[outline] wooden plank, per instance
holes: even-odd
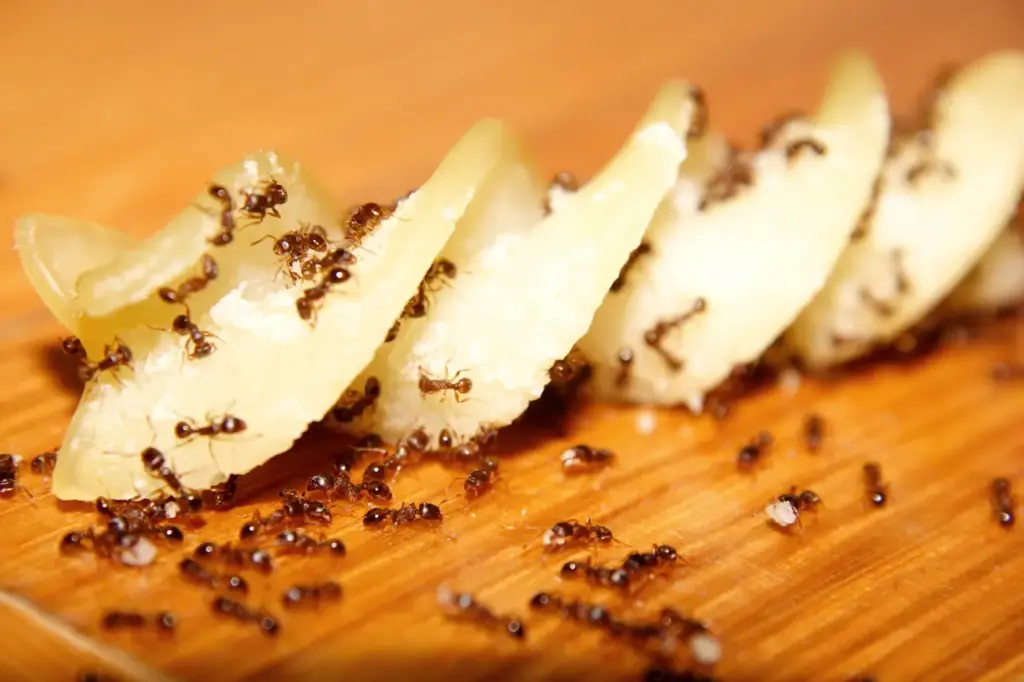
[[[1024,675],[1024,595],[1016,584],[1024,566],[1018,535],[994,525],[985,488],[996,474],[1024,481],[1019,423],[1024,387],[991,383],[987,368],[1018,348],[1013,327],[1004,325],[966,346],[949,348],[916,364],[877,366],[828,381],[805,381],[796,394],[779,388],[746,398],[723,424],[673,411],[592,406],[566,435],[534,427],[506,435],[505,481],[494,494],[468,505],[452,472],[430,467],[403,474],[394,489],[401,500],[446,500],[443,531],[372,534],[342,509],[331,531],[349,545],[349,557],[281,560],[273,577],[251,576],[250,602],[282,614],[279,638],[212,616],[209,593],[181,582],[175,563],[201,540],[230,541],[253,509],[269,510],[277,489],[317,472],[337,445],[318,434],[246,479],[249,498],[236,510],[212,515],[207,526],[145,570],[117,568],[56,552],[63,532],[97,521],[91,511],[54,502],[44,480],[21,474],[35,497],[19,496],[0,505],[0,599],[30,605],[34,620],[4,602],[0,620],[13,635],[0,642],[0,674],[36,671],[65,675],[110,660],[115,675],[267,679],[324,677],[325,672],[380,680],[413,673],[420,679],[541,679],[636,676],[642,660],[594,633],[529,614],[525,603],[537,589],[597,597],[556,577],[563,558],[543,559],[538,536],[557,519],[589,517],[608,525],[633,549],[669,541],[687,556],[685,565],[632,600],[607,598],[608,605],[637,616],[670,604],[707,620],[724,640],[723,678],[734,680],[840,680],[866,670],[885,680],[1012,680]],[[907,108],[936,66],[1007,46],[1024,46],[1024,8],[1013,0],[809,4],[801,2],[635,3],[525,2],[485,11],[479,3],[449,0],[433,3],[308,3],[295,12],[267,2],[226,2],[193,10],[112,2],[102,17],[89,9],[33,3],[0,8],[0,61],[20,66],[1,72],[0,220],[37,210],[82,216],[145,235],[183,205],[211,171],[256,144],[280,145],[318,170],[343,199],[394,195],[419,182],[464,129],[481,115],[506,115],[547,169],[568,166],[588,174],[615,148],[661,80],[681,74],[708,87],[715,125],[744,140],[779,109],[814,104],[829,58],[844,44],[863,45],[877,58],[898,108]],[[58,443],[77,398],[78,386],[52,348],[59,333],[18,271],[14,252],[0,250],[1,448],[30,455]],[[434,600],[440,583],[472,591],[496,609],[528,618],[524,643],[443,620]],[[826,502],[802,533],[787,537],[765,526],[764,501],[794,485],[813,487]],[[149,632],[110,634],[98,627],[102,613],[110,608],[173,609],[182,621],[173,641]],[[346,589],[342,603],[313,613],[283,613],[278,601],[288,583],[337,577]],[[578,441],[609,447],[622,455],[619,465],[597,476],[566,480],[556,466],[559,452]],[[748,477],[735,471],[736,449],[764,427],[778,438],[767,465]],[[867,509],[859,469],[868,459],[880,461],[894,492],[888,509]],[[826,416],[829,431],[823,453],[810,456],[799,443],[802,418],[812,410]],[[253,62],[253,44],[276,48],[264,62]],[[603,562],[631,550],[618,545],[599,554]]]

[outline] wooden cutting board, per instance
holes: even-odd
[[[1024,492],[1024,386],[992,382],[991,364],[1019,356],[1017,327],[1010,321],[913,363],[881,363],[825,380],[775,386],[739,401],[725,422],[671,410],[590,406],[563,433],[535,426],[503,435],[503,481],[493,493],[470,504],[455,495],[459,473],[431,467],[404,472],[394,486],[398,499],[446,501],[442,530],[363,531],[356,510],[339,509],[329,533],[345,541],[349,556],[281,559],[272,577],[250,574],[250,602],[281,616],[278,638],[212,615],[212,593],[181,582],[176,562],[202,540],[229,541],[255,509],[269,511],[278,489],[318,472],[339,446],[320,433],[243,480],[244,503],[189,533],[181,552],[164,551],[146,570],[57,555],[63,533],[96,521],[93,512],[54,501],[45,479],[21,472],[31,494],[0,500],[0,678],[69,679],[88,668],[126,679],[531,679],[638,679],[644,663],[634,651],[594,630],[528,612],[527,601],[540,589],[601,602],[624,617],[641,618],[669,605],[707,621],[725,648],[717,674],[728,680],[842,680],[861,672],[884,680],[1015,680],[1024,675],[1024,527],[1008,531],[993,522],[986,491],[993,476],[1009,476]],[[279,147],[314,167],[345,202],[393,196],[420,182],[464,129],[482,115],[503,115],[514,124],[543,167],[590,173],[616,148],[663,79],[683,75],[707,87],[714,125],[741,140],[751,140],[760,122],[785,109],[814,106],[831,56],[845,46],[863,46],[876,57],[898,110],[906,110],[936,67],[1003,47],[1024,47],[1024,6],[1015,0],[807,3],[796,0],[703,3],[521,2],[493,5],[447,0],[430,3],[186,3],[169,6],[110,1],[102,13],[82,4],[7,3],[0,14],[0,216],[5,224],[29,210],[74,215],[144,234],[159,228],[216,169],[253,147]],[[59,443],[80,389],[54,345],[61,332],[25,282],[12,251],[0,252],[0,372],[3,378],[0,448],[29,457]],[[540,533],[559,519],[587,519],[610,526],[621,542],[596,553],[600,562],[669,542],[685,556],[680,566],[629,599],[558,579],[563,556],[544,557]],[[498,612],[522,615],[528,631],[524,641],[444,618],[434,596],[440,584],[472,592]],[[782,534],[767,526],[762,506],[791,485],[814,488],[825,502],[800,533]],[[98,622],[107,609],[174,610],[180,622],[176,634],[104,632]],[[279,601],[287,584],[336,578],[345,590],[341,601],[307,613],[284,612]],[[619,461],[603,473],[568,479],[559,470],[558,455],[577,441],[613,449]],[[777,440],[763,466],[748,475],[736,471],[735,454],[758,431],[767,429]],[[861,466],[878,461],[892,493],[885,509],[865,504]],[[802,445],[802,420],[811,412],[824,416],[828,430],[819,454]]]

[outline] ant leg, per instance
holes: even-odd
[[[279,219],[282,217],[276,207],[269,207],[266,212],[272,216]]]

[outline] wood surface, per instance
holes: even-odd
[[[342,602],[309,614],[282,614],[283,630],[276,640],[210,614],[211,593],[181,583],[175,568],[180,553],[165,552],[143,571],[58,555],[57,542],[66,531],[95,521],[90,511],[55,503],[43,479],[20,473],[31,493],[0,501],[0,677],[6,680],[69,679],[90,668],[124,679],[397,679],[637,679],[643,662],[626,647],[573,625],[527,613],[527,599],[542,588],[604,601],[624,614],[642,615],[669,604],[708,621],[726,651],[716,673],[726,680],[842,680],[862,671],[889,680],[1014,680],[1024,676],[1024,528],[1007,531],[994,524],[986,496],[990,479],[1008,475],[1024,492],[1023,386],[991,382],[989,367],[1019,354],[1017,326],[1004,322],[964,345],[949,346],[915,363],[882,364],[745,397],[723,423],[674,411],[591,406],[578,415],[568,433],[523,427],[504,437],[504,484],[472,505],[452,494],[456,473],[429,467],[404,473],[394,487],[401,500],[447,500],[443,531],[368,532],[343,512],[330,531],[348,544],[349,557],[282,560],[270,579],[252,578],[251,602],[281,613],[280,592],[289,583],[336,577],[346,589]],[[751,140],[760,122],[783,110],[814,106],[831,56],[844,47],[864,47],[876,58],[897,111],[907,111],[935,68],[1006,47],[1024,48],[1024,6],[1017,0],[686,2],[390,2],[365,2],[80,3],[0,3],[0,224],[32,211],[74,215],[142,234],[155,230],[190,198],[210,173],[252,148],[275,147],[306,161],[345,202],[394,196],[419,183],[472,121],[493,114],[510,120],[543,167],[589,174],[615,150],[663,79],[683,75],[708,89],[713,125],[740,140]],[[0,250],[0,449],[30,456],[58,444],[81,389],[54,349],[59,330],[25,281],[12,249]],[[608,561],[656,542],[673,543],[685,556],[685,565],[632,599],[614,599],[558,580],[562,557],[542,558],[539,534],[556,520],[587,517],[610,526],[625,544],[599,552]],[[188,536],[184,552],[204,539],[227,541],[254,509],[270,510],[276,489],[317,472],[337,445],[316,434],[243,481],[244,503]],[[433,596],[440,583],[472,592],[499,611],[523,614],[529,629],[524,643],[443,619]],[[779,534],[764,523],[763,504],[792,485],[813,487],[825,503],[801,534]],[[109,608],[174,609],[181,623],[173,639],[148,632],[109,634],[99,628],[100,613]],[[578,441],[611,448],[621,456],[616,466],[593,477],[564,478],[557,454]],[[735,471],[737,448],[763,428],[778,440],[765,464],[750,476]],[[892,490],[891,503],[881,511],[866,506],[859,469],[868,460],[879,461]],[[802,419],[813,410],[826,417],[828,433],[821,453],[809,455],[799,441]]]

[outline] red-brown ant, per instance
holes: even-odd
[[[815,156],[824,156],[827,152],[827,147],[821,142],[812,138],[802,138],[791,141],[786,145],[785,152],[787,162],[791,163],[797,159],[805,150],[812,152]]]
[[[781,528],[786,528],[796,523],[802,524],[800,516],[802,512],[815,510],[821,503],[821,498],[814,492],[810,490],[804,490],[798,494],[795,485],[789,493],[779,495],[770,503],[766,506],[765,511],[774,523]]]
[[[450,618],[457,619],[464,619],[491,630],[500,630],[512,637],[521,640],[525,635],[525,625],[519,617],[511,615],[499,615],[479,602],[471,595],[467,593],[457,593],[442,584],[437,591],[438,602]]]
[[[159,288],[157,292],[160,299],[171,304],[179,303],[187,307],[186,301],[189,296],[202,290],[219,275],[219,268],[215,260],[208,254],[203,254],[201,261],[202,276],[188,278],[176,288],[166,287]]]
[[[296,309],[300,318],[315,327],[318,312],[331,288],[336,285],[344,283],[351,278],[351,273],[346,267],[331,267],[325,274],[321,282],[311,288],[304,290],[296,302]]]
[[[392,498],[392,493],[389,486],[381,480],[377,479],[365,480],[359,484],[352,482],[347,474],[340,472],[336,475],[324,472],[313,476],[309,479],[305,491],[322,493],[329,498],[336,496],[348,502],[356,502],[362,497],[379,502],[390,502]]]
[[[172,631],[176,628],[177,620],[171,612],[159,612],[153,615],[152,620],[146,615],[137,612],[119,611],[107,611],[101,621],[102,627],[107,630],[132,629],[141,629],[153,624],[160,630],[167,632]]]
[[[86,353],[84,347],[80,339],[74,335],[62,338],[61,343],[62,349],[64,353],[72,357],[86,358]]]
[[[620,567],[613,568],[593,565],[589,559],[585,561],[578,561],[574,560],[566,562],[560,570],[561,577],[565,579],[584,579],[591,585],[622,590],[630,589],[631,574],[625,569]]]
[[[8,497],[14,494],[16,490],[20,488],[27,495],[31,498],[33,497],[26,487],[20,484],[17,479],[18,462],[12,454],[0,454],[0,496]]]
[[[430,394],[441,393],[442,401],[448,390],[452,390],[457,403],[465,400],[464,396],[472,390],[473,386],[472,380],[468,377],[459,377],[467,370],[459,370],[449,378],[446,366],[445,377],[440,379],[434,378],[421,366],[419,370],[420,375],[418,385],[419,390],[424,397]]]
[[[777,117],[762,127],[760,134],[760,141],[762,150],[773,146],[776,141],[779,134],[784,128],[794,121],[804,118],[804,112],[792,111]]]
[[[1015,500],[1013,495],[1010,481],[1006,478],[1000,477],[993,480],[991,484],[991,501],[997,522],[1002,526],[1008,528],[1013,527],[1015,520]]]
[[[545,552],[553,552],[577,544],[609,544],[615,539],[610,529],[606,526],[593,524],[588,520],[582,524],[574,520],[560,521],[544,532],[542,540]]]
[[[363,525],[367,527],[378,527],[389,522],[396,527],[416,521],[434,522],[443,520],[443,513],[437,505],[425,502],[420,504],[411,503],[403,504],[396,508],[375,507],[368,510],[363,518]]]
[[[192,555],[195,560],[217,560],[227,565],[251,568],[265,574],[271,573],[274,569],[272,556],[266,550],[257,548],[241,548],[233,546],[229,543],[219,545],[209,542],[204,542],[196,547]]]
[[[825,425],[824,420],[819,414],[808,414],[804,421],[804,442],[807,450],[813,453],[820,450],[824,437]]]
[[[105,346],[102,360],[95,363],[88,360],[83,352],[80,356],[83,363],[79,369],[79,375],[82,381],[87,382],[94,378],[99,372],[116,370],[120,367],[132,368],[132,351],[119,339],[115,338],[114,343]]]
[[[335,601],[340,599],[342,595],[341,585],[333,581],[327,581],[322,583],[310,585],[294,585],[286,589],[282,596],[283,605],[287,608],[292,608],[310,605],[318,605],[327,601]]]
[[[184,489],[173,470],[169,465],[165,456],[161,451],[153,447],[147,447],[141,453],[141,459],[143,467],[147,474],[164,481],[168,488],[177,494],[184,494]]]
[[[287,232],[274,240],[273,247],[274,254],[284,258],[284,268],[293,281],[300,279],[314,279],[320,272],[322,267],[342,263],[328,262],[328,258],[309,258],[315,254],[326,254],[329,245],[324,228],[318,225],[300,224],[300,229]],[[331,256],[330,261],[344,258],[341,253]],[[257,244],[273,236],[268,235],[252,243]],[[352,255],[344,249],[339,249],[344,254]],[[354,262],[353,256],[349,261]]]
[[[276,541],[281,553],[294,554],[311,554],[325,552],[335,556],[342,557],[346,555],[346,547],[342,541],[338,539],[316,538],[291,529],[284,529],[277,537]]]
[[[864,481],[868,499],[873,506],[880,507],[885,505],[888,499],[888,486],[882,482],[882,478],[880,465],[876,463],[866,463],[863,468]]]
[[[241,191],[242,199],[242,204],[239,209],[254,221],[250,225],[261,223],[268,214],[276,218],[282,217],[276,207],[286,203],[288,198],[287,190],[279,183],[271,177],[269,181],[264,181],[254,190],[245,190]]]
[[[186,337],[185,354],[191,361],[209,356],[216,350],[216,346],[207,339],[212,338],[219,338],[211,332],[202,331],[191,319],[187,313],[175,317],[169,330],[181,336]],[[155,327],[149,327],[153,329],[160,329]]]
[[[32,473],[39,476],[52,474],[57,462],[58,456],[58,452],[55,450],[36,455],[30,462],[30,469]]]
[[[619,369],[615,381],[616,387],[621,389],[626,387],[630,383],[632,367],[634,360],[634,352],[632,348],[624,347],[619,350],[616,358],[619,365]]]
[[[431,265],[422,281],[424,287],[431,292],[438,290],[439,286],[443,286],[456,277],[458,272],[457,267],[453,262],[445,258],[437,258]]]
[[[652,253],[652,248],[649,242],[642,241],[630,254],[626,261],[621,268],[619,274],[610,287],[610,292],[614,293],[619,291],[626,285],[626,277],[629,272],[635,265],[639,258]]]
[[[481,463],[481,468],[471,471],[464,480],[464,494],[467,500],[472,500],[477,499],[492,489],[498,475],[499,461],[495,458],[489,457],[483,459]]]
[[[221,231],[208,241],[215,246],[225,246],[233,241],[233,235],[236,225],[234,214],[235,209],[234,202],[228,190],[221,185],[211,184],[208,188],[208,194],[221,204],[220,219]]]
[[[736,458],[737,468],[743,471],[750,471],[760,462],[774,441],[771,434],[766,431],[762,431],[755,436],[755,438],[741,448],[738,453]]]
[[[256,623],[264,634],[268,636],[276,636],[280,630],[280,623],[276,617],[265,611],[252,611],[244,604],[236,600],[222,596],[217,596],[212,603],[212,609],[216,615],[224,615],[239,621]]]
[[[181,576],[190,582],[208,587],[212,589],[218,589],[222,587],[227,590],[247,594],[249,590],[248,582],[242,576],[235,574],[221,576],[210,571],[194,558],[184,558],[178,564]]]
[[[683,369],[684,362],[662,346],[666,334],[679,327],[689,320],[707,309],[707,301],[700,296],[694,302],[690,310],[673,318],[658,321],[655,325],[646,331],[644,335],[644,343],[657,353],[674,373]]]
[[[375,404],[380,396],[382,388],[379,379],[372,376],[367,378],[362,395],[355,389],[347,389],[338,404],[332,411],[332,416],[338,421],[344,423],[352,422]],[[376,445],[372,449],[380,449],[380,445]]]
[[[208,424],[200,426],[191,419],[185,419],[176,423],[174,429],[175,437],[184,443],[196,437],[206,436],[211,438],[221,435],[232,435],[246,431],[247,425],[244,420],[229,414],[216,418],[208,416]]]
[[[723,202],[736,196],[741,188],[753,186],[755,178],[754,170],[749,161],[741,156],[735,156],[725,167],[710,178],[706,184],[698,208],[701,212],[705,211],[714,204]]]
[[[884,300],[873,294],[867,285],[861,286],[858,291],[861,302],[870,308],[880,317],[892,317],[896,312],[896,300],[906,295],[910,292],[911,285],[905,269],[904,258],[905,253],[902,249],[896,248],[891,251],[890,256],[892,261],[893,275],[893,287],[894,295],[893,300]]]
[[[389,206],[382,206],[373,202],[360,205],[353,209],[346,221],[346,240],[356,247],[360,246],[363,240],[373,232],[381,223],[392,215],[394,208]]]
[[[611,450],[600,448],[593,448],[584,444],[579,444],[566,450],[561,454],[560,459],[563,471],[570,474],[587,472],[606,467],[614,461],[615,455]]]

